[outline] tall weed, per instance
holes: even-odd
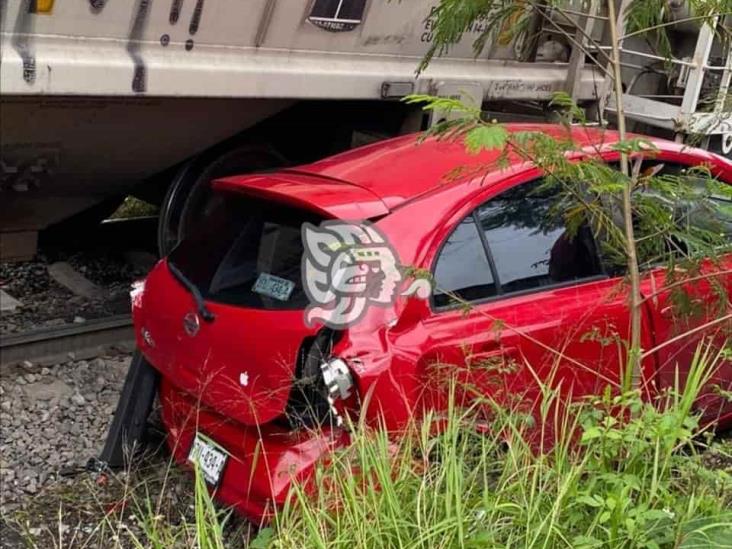
[[[541,425],[551,425],[555,442],[537,451],[531,425],[525,413],[493,404],[488,399],[463,410],[452,397],[444,414],[430,413],[397,435],[359,424],[354,430],[353,443],[317,468],[312,484],[296,486],[287,505],[265,533],[268,547],[414,548],[469,547],[645,547],[732,547],[732,477],[726,471],[705,469],[700,458],[699,419],[691,406],[711,371],[723,357],[703,349],[697,352],[686,386],[654,402],[644,401],[639,392],[603,395],[563,406],[541,406]],[[477,409],[493,405],[490,429],[478,421]],[[546,388],[544,399],[560,398]]]

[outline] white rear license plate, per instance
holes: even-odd
[[[203,435],[197,433],[193,441],[188,457],[188,461],[194,465],[197,463],[204,478],[210,485],[217,486],[228,458],[227,453],[218,445]]]

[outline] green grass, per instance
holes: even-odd
[[[427,416],[397,436],[361,425],[356,428],[352,446],[337,453],[330,462],[319,465],[313,485],[319,490],[299,486],[266,535],[270,547],[371,548],[534,547],[548,548],[631,547],[732,547],[732,481],[731,472],[704,467],[698,418],[691,413],[691,404],[717,357],[699,351],[685,391],[670,395],[662,402],[646,403],[635,393],[601,396],[567,407],[546,405],[539,425],[557,432],[555,446],[537,451],[536,435],[525,415],[483,399],[467,409],[451,404],[443,417]],[[482,427],[486,409],[490,409],[490,431]],[[547,390],[547,404],[558,396]]]
[[[52,484],[24,504],[21,509],[0,516],[6,528],[0,535],[2,543],[8,541],[8,547],[89,549],[104,548],[147,549],[245,547],[253,526],[231,512],[215,507],[202,483],[191,482],[191,474],[172,462],[168,453],[160,448],[149,448],[128,470],[97,476],[80,474],[63,483]],[[15,543],[6,539],[13,536]]]
[[[95,498],[82,509],[69,498],[82,498],[82,489],[60,501],[55,507],[59,524],[100,515],[92,532],[71,537],[49,534],[45,543],[27,534],[28,547],[227,548],[484,548],[732,548],[732,440],[719,439],[702,430],[692,405],[709,374],[725,356],[701,348],[697,353],[684,391],[672,391],[656,402],[645,402],[638,393],[606,394],[558,407],[558,394],[546,388],[539,418],[530,422],[525,410],[507,408],[485,397],[460,406],[455,395],[466,394],[451,380],[445,390],[451,396],[447,409],[416,420],[400,434],[361,424],[352,426],[352,443],[318,466],[311,484],[296,485],[286,506],[252,540],[243,521],[213,503],[200,472],[192,480],[177,467],[157,461],[146,470],[130,471],[99,489],[93,482],[88,488]],[[45,494],[43,504],[53,510]],[[541,440],[556,441],[543,446]]]
[[[130,195],[126,197],[120,206],[110,215],[109,219],[121,219],[138,217],[153,216],[158,215],[159,211],[159,207],[149,203]]]

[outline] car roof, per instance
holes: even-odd
[[[232,176],[213,181],[215,188],[257,196],[313,210],[328,217],[344,219],[376,219],[415,199],[438,189],[481,176],[481,185],[491,185],[514,173],[530,168],[531,164],[515,154],[507,155],[508,166],[494,164],[501,152],[497,150],[484,151],[475,155],[468,153],[462,140],[422,138],[424,134],[412,134],[379,142],[352,150],[309,164],[267,173]],[[618,132],[598,127],[566,126],[558,124],[509,123],[503,126],[510,132],[541,132],[559,139],[571,138],[578,149],[591,148],[604,155],[619,139]],[[723,174],[725,180],[732,179],[732,161],[706,151],[658,138],[628,134],[629,138],[642,137],[676,160],[693,158],[694,163],[708,163],[715,175]],[[460,177],[454,177],[458,169],[464,170]]]
[[[478,167],[495,161],[500,154],[498,150],[484,151],[476,155],[468,153],[462,140],[441,140],[430,138],[420,141],[421,134],[412,134],[376,143],[345,152],[307,165],[296,167],[293,171],[348,183],[361,187],[379,198],[391,210],[448,182],[450,174],[458,168]],[[569,130],[572,140],[580,147],[606,147],[618,141],[617,132],[595,127],[572,126]],[[512,123],[504,125],[509,132],[534,131],[545,133],[557,138],[567,138],[568,128],[558,124],[536,124]],[[525,164],[524,160],[515,155],[508,155],[509,167]]]

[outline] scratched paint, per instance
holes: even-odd
[[[179,19],[183,4],[183,0],[172,0],[169,16],[169,22],[172,26],[177,23]]]
[[[190,22],[189,29],[189,35],[195,35],[199,28],[203,12],[204,4],[205,0],[197,0],[192,17]]]
[[[22,0],[15,23],[13,31],[12,44],[21,59],[23,80],[29,84],[34,84],[36,77],[36,61],[33,40],[34,35],[33,30],[33,17],[35,12],[36,4],[35,0]]]
[[[142,55],[140,54],[141,42],[152,3],[152,0],[138,0],[135,16],[130,31],[127,44],[127,51],[132,59],[134,68],[132,84],[132,90],[137,93],[144,93],[147,88],[147,78],[146,67]]]

